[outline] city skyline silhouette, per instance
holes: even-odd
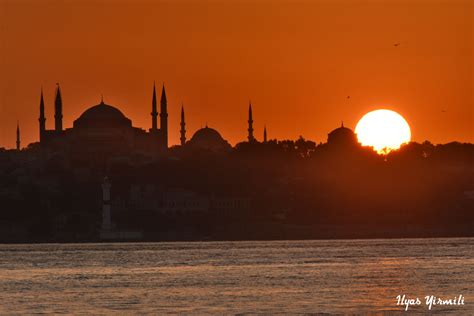
[[[174,132],[168,133],[168,124],[167,101],[164,82],[162,85],[161,98],[161,109],[157,111],[157,98],[156,85],[154,81],[151,101],[152,111],[150,114],[152,117],[150,126],[137,126],[133,124],[134,127],[147,131],[150,129],[151,132],[155,131],[160,132],[160,128],[158,128],[158,116],[160,123],[160,127],[165,123],[166,135],[166,147],[168,148],[173,146],[182,145],[186,142],[186,132],[188,132],[188,137],[190,131],[185,129],[184,116],[184,102],[180,106],[179,137],[179,143],[169,144],[168,134],[177,134]],[[51,121],[54,121],[48,125],[46,115],[47,107],[45,104],[43,86],[40,90],[39,105],[39,118],[40,130],[44,130],[47,133],[53,133],[55,131],[72,130],[74,123],[70,126],[63,126],[63,110],[62,95],[59,83],[56,83],[54,102],[52,106]],[[253,140],[264,142],[267,137],[267,124],[264,125],[261,131],[261,136],[254,135],[252,107],[251,101],[249,101],[248,115],[246,123],[249,124],[247,131],[248,134],[241,139],[236,141],[233,145],[236,145],[241,142]],[[30,144],[25,144],[20,136],[20,121],[17,119],[15,129],[16,133],[15,140],[15,148],[19,150],[28,146]],[[103,104],[109,106],[104,100],[103,94],[101,94],[99,105]],[[33,140],[31,144],[41,142],[41,137],[42,131],[38,136],[37,140]],[[163,102],[165,102],[164,114],[166,118],[162,118]],[[197,132],[203,128],[203,123],[199,128],[191,133]],[[324,138],[316,143],[325,143]],[[112,106],[121,112],[121,108]],[[207,120],[205,125],[206,129],[208,125]],[[355,131],[355,128],[350,127],[351,130]],[[411,139],[411,142],[416,142],[416,140]],[[345,124],[341,122],[341,127]],[[303,136],[299,135],[296,139]],[[430,141],[428,138],[424,141]],[[20,143],[24,144],[23,148]],[[87,107],[84,112],[87,112]]]
[[[412,314],[474,315],[474,89],[474,0],[0,0],[0,287],[2,291],[0,314],[140,315],[144,314],[229,315],[253,314],[318,315]]]
[[[218,128],[232,145],[247,137],[241,127],[247,116],[244,106],[250,98],[254,104],[255,132],[260,138],[265,124],[274,139],[297,139],[300,135],[320,143],[341,119],[352,128],[365,113],[378,108],[388,108],[402,114],[413,129],[413,140],[420,142],[428,139],[434,143],[473,142],[472,121],[473,114],[472,75],[472,2],[439,2],[429,5],[422,1],[383,4],[346,1],[337,2],[299,2],[297,6],[282,2],[252,4],[237,2],[218,3],[205,1],[197,3],[139,2],[135,4],[98,2],[65,4],[55,0],[44,6],[33,1],[1,1],[0,6],[0,61],[3,71],[0,77],[0,147],[15,148],[16,120],[22,125],[22,145],[36,141],[37,106],[39,90],[42,85],[48,113],[52,113],[55,83],[60,82],[64,90],[64,126],[72,126],[72,121],[92,104],[97,104],[102,93],[107,103],[117,105],[138,127],[148,127],[151,82],[165,83],[168,88],[170,144],[180,144],[179,126],[180,106],[184,102],[190,119],[187,128],[193,132],[207,123]]]

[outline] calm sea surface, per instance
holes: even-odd
[[[427,294],[448,299],[462,294],[465,298],[465,306],[434,306],[432,312],[443,314],[474,314],[474,238],[460,239],[428,239],[309,241],[149,243],[97,244],[0,245],[0,314],[45,313],[105,314],[156,313],[174,312],[187,313],[331,313],[401,312],[405,307],[396,305],[396,296],[404,294],[410,298],[420,297],[422,306],[410,307],[409,311],[423,313],[429,312],[423,300]]]

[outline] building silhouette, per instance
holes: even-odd
[[[148,156],[159,156],[168,150],[168,103],[164,83],[162,87],[159,111],[158,110],[158,101],[155,82],[153,85],[151,107],[151,128],[147,131],[141,128],[134,127],[131,120],[122,113],[119,108],[105,103],[102,96],[100,103],[87,109],[74,121],[71,128],[63,128],[63,100],[61,88],[57,83],[54,104],[54,129],[46,130],[45,104],[42,87],[41,89],[39,109],[39,142],[41,148],[51,148],[58,152],[69,154],[73,161],[81,161],[99,165],[107,162],[109,158],[128,156],[135,154],[140,154]],[[213,152],[228,152],[233,148],[217,129],[206,126],[196,131],[188,141],[186,134],[186,126],[184,105],[182,103],[180,119],[180,146],[186,149],[197,150],[207,150]],[[351,146],[358,143],[355,133],[342,125],[328,134],[328,145],[339,147]],[[247,140],[249,144],[259,143],[254,134],[252,105],[249,100],[247,127]],[[268,144],[266,125],[263,132],[262,144]],[[17,138],[17,148],[20,148],[19,129],[18,125]]]
[[[252,105],[248,104],[248,117],[241,122],[244,140],[232,147],[217,129],[205,125],[187,138],[185,110],[182,103],[179,124],[180,145],[168,149],[168,99],[163,85],[160,100],[153,83],[150,129],[136,128],[119,108],[108,104],[101,98],[100,103],[88,108],[68,127],[63,126],[63,91],[57,85],[54,101],[54,128],[46,130],[46,109],[42,88],[39,103],[39,143],[31,144],[27,150],[21,150],[20,123],[16,127],[16,150],[0,150],[0,165],[4,179],[0,185],[1,204],[5,211],[0,219],[0,240],[29,241],[166,240],[182,239],[287,238],[372,236],[372,231],[380,229],[376,236],[405,236],[406,219],[424,229],[426,216],[436,218],[433,228],[444,229],[447,221],[453,235],[472,231],[471,226],[457,228],[458,222],[472,223],[472,178],[469,171],[474,145],[457,143],[442,145],[412,143],[383,157],[358,143],[356,134],[343,123],[327,134],[327,142],[319,145],[300,136],[297,140],[268,139],[266,124],[259,140],[254,136]],[[308,227],[308,222],[329,226],[342,225],[340,229],[326,233],[320,226]],[[423,235],[426,231],[418,228],[412,235]],[[386,227],[400,230],[393,235]],[[447,189],[446,183],[456,183]],[[388,176],[390,181],[379,181]]]
[[[168,149],[168,120],[166,90],[163,84],[160,105],[160,127],[158,128],[157,120],[158,119],[156,89],[153,85],[152,106],[152,123],[149,132],[133,126],[131,121],[116,107],[105,103],[102,96],[100,103],[85,110],[73,123],[73,127],[64,129],[62,124],[63,114],[63,104],[60,86],[57,85],[54,105],[55,113],[55,126],[53,130],[46,130],[46,124],[45,105],[42,88],[40,99],[39,111],[40,147],[49,148],[68,153],[76,160],[82,160],[102,162],[112,155],[127,155],[131,153],[141,153],[151,155],[157,155]]]
[[[39,135],[40,143],[41,143],[45,142],[46,132],[46,123],[45,110],[43,93],[43,89],[41,87],[40,106],[39,126]]]
[[[181,111],[180,134],[180,142],[181,146],[184,146],[186,142],[186,137],[185,120],[184,105],[182,105]]]
[[[151,127],[148,131],[133,126],[132,121],[123,114],[118,107],[105,103],[102,96],[100,103],[87,109],[74,121],[71,128],[63,128],[63,100],[61,88],[57,83],[54,104],[54,129],[50,130],[46,129],[45,101],[42,87],[41,89],[39,109],[39,142],[41,148],[50,148],[68,153],[76,160],[81,160],[97,162],[104,162],[112,156],[126,156],[132,153],[136,153],[155,156],[163,154],[168,148],[168,103],[164,83],[162,87],[159,112],[158,111],[158,101],[155,82],[154,82],[151,103]],[[215,152],[228,152],[232,147],[216,129],[207,126],[196,131],[188,142],[186,135],[186,127],[184,106],[182,104],[180,122],[180,145],[185,148],[209,150]],[[250,143],[257,142],[254,136],[252,106],[249,102],[248,123],[248,139]],[[264,142],[266,139],[266,131],[265,129]]]
[[[21,148],[20,131],[19,121],[18,123],[17,121],[16,137],[16,149],[18,152]]]
[[[255,142],[255,139],[253,133],[254,129],[253,128],[253,123],[252,106],[250,101],[249,103],[248,121],[248,141],[251,142]]]
[[[328,134],[327,143],[332,146],[337,147],[351,147],[357,145],[359,145],[357,137],[355,133],[350,129],[344,126],[343,122],[341,122],[341,126],[340,127],[335,129]]]
[[[230,151],[232,147],[221,135],[217,130],[211,128],[206,125],[205,127],[198,130],[186,144],[187,147],[193,149],[205,150],[217,153]]]

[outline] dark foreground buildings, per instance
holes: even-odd
[[[116,107],[101,102],[89,108],[67,129],[62,124],[63,107],[61,91],[58,85],[54,105],[54,129],[46,130],[45,102],[41,93],[39,112],[39,141],[21,150],[20,131],[17,127],[17,150],[0,150],[0,241],[186,240],[332,238],[376,237],[474,236],[473,144],[453,143],[442,145],[412,143],[384,156],[377,155],[372,149],[361,147],[354,132],[343,125],[330,132],[326,143],[317,144],[302,137],[296,140],[268,140],[266,128],[261,143],[254,134],[252,108],[249,104],[246,140],[232,147],[217,130],[207,126],[196,131],[188,141],[184,108],[180,117],[180,145],[170,147],[168,143],[168,100],[163,86],[159,105],[154,87],[151,105],[151,127],[147,131],[137,127]]]

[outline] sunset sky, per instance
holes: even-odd
[[[63,95],[64,126],[68,128],[83,111],[99,102],[102,93],[106,103],[118,107],[137,127],[150,128],[152,85],[165,83],[168,97],[170,145],[179,143],[179,113],[182,101],[185,105],[188,140],[198,128],[208,125],[217,129],[232,144],[246,139],[248,101],[253,103],[255,136],[260,140],[266,123],[269,138],[293,139],[301,135],[317,142],[326,142],[327,134],[343,122],[352,129],[366,112],[379,108],[392,109],[405,117],[411,127],[413,140],[440,143],[453,141],[474,142],[473,52],[474,34],[473,23],[474,1],[338,1],[131,1],[72,1],[0,0],[0,147],[14,148],[16,121],[20,120],[23,146],[38,140],[38,109],[41,85],[44,90],[48,130],[54,127],[53,101],[56,82],[60,82]]]

